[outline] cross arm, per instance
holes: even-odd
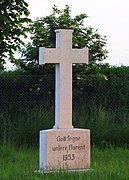
[[[52,48],[48,48],[40,47],[39,50],[39,64],[41,65],[47,63],[49,64],[50,62],[51,64],[56,63],[56,64],[61,62],[59,62],[59,56],[60,58],[59,53],[59,49]]]
[[[75,64],[78,63],[82,64],[83,63],[88,64],[88,59],[89,53],[88,48],[85,48],[81,49],[73,49],[72,51],[71,58],[73,61],[74,62],[70,62],[74,64],[75,62]]]

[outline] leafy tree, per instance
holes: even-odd
[[[3,69],[4,67],[5,62],[5,58],[9,58],[11,62],[15,63],[16,65],[16,60],[14,57],[14,51],[18,50],[19,49],[21,44],[23,44],[23,41],[22,41],[20,36],[26,37],[26,32],[30,30],[29,29],[26,24],[30,23],[30,19],[26,18],[29,16],[29,12],[27,8],[28,6],[28,4],[23,0],[1,0],[0,3],[0,69]]]
[[[37,18],[37,20],[32,23],[31,27],[32,31],[31,38],[31,43],[29,43],[20,51],[22,51],[22,55],[21,66],[24,67],[23,65],[28,64],[32,66],[37,66],[38,62],[38,55],[39,47],[43,46],[44,47],[51,47],[49,48],[55,47],[55,34],[54,30],[57,29],[72,29],[74,30],[73,35],[73,48],[79,48],[88,47],[90,53],[89,57],[90,65],[97,64],[95,63],[101,61],[107,57],[107,51],[105,48],[106,44],[106,40],[107,42],[105,35],[103,38],[98,32],[98,30],[94,30],[93,28],[89,27],[85,28],[84,25],[84,21],[88,16],[85,14],[76,15],[73,19],[70,14],[71,10],[69,6],[67,5],[66,5],[63,11],[59,10],[56,6],[53,7],[53,11],[51,15],[45,17]]]

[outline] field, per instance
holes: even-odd
[[[129,178],[129,150],[125,148],[114,148],[112,147],[101,150],[95,147],[91,149],[91,170],[87,172],[73,172],[59,171],[61,172],[43,174],[35,173],[35,170],[38,170],[39,166],[38,167],[39,160],[38,153],[38,149],[36,148],[30,148],[32,149],[24,148],[16,148],[13,146],[0,146],[0,179],[3,180],[38,180],[42,179],[47,180],[51,179],[52,180],[66,180],[64,179],[73,180],[83,180],[87,179],[100,180],[128,180]]]
[[[109,68],[102,73],[94,74],[94,72],[90,72],[90,74],[85,73],[73,78],[73,126],[78,128],[91,129],[91,170],[87,172],[71,172],[61,171],[57,173],[40,174],[35,172],[39,167],[39,157],[38,153],[39,141],[39,132],[40,130],[52,128],[54,124],[54,79],[54,75],[42,75],[44,76],[18,74],[6,73],[0,75],[0,180],[37,180],[41,179],[62,180],[77,180],[89,179],[98,180],[129,180],[129,117],[128,113],[129,107],[129,68],[120,67],[122,68]]]

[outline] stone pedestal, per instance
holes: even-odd
[[[45,173],[43,172],[58,170],[62,169],[71,170],[82,170],[89,169],[90,167],[90,130],[88,129],[48,129],[50,130],[46,130],[40,131],[40,172]]]

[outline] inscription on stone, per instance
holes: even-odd
[[[72,160],[76,159],[74,152],[73,154],[71,154],[70,151],[82,151],[84,150],[85,152],[86,148],[85,144],[81,145],[77,145],[77,142],[81,141],[81,137],[78,137],[74,136],[76,137],[71,137],[69,134],[68,136],[64,136],[60,137],[62,136],[57,136],[56,140],[59,144],[59,145],[52,147],[52,151],[64,151],[64,154],[62,156],[63,161]],[[62,142],[66,142],[67,144],[66,146],[62,146]]]
[[[49,164],[49,168],[51,171],[52,167],[56,169],[57,169],[60,167],[64,168],[65,169],[69,168],[70,169],[76,169],[81,168],[81,169],[85,168],[89,168],[90,164],[89,163],[90,152],[89,149],[90,143],[88,139],[90,135],[89,131],[87,130],[78,129],[78,130],[75,129],[71,131],[65,130],[58,130],[53,130],[53,132],[47,134],[47,139],[49,139],[49,143],[47,145],[47,151],[49,154],[48,158],[47,159],[47,164]]]

